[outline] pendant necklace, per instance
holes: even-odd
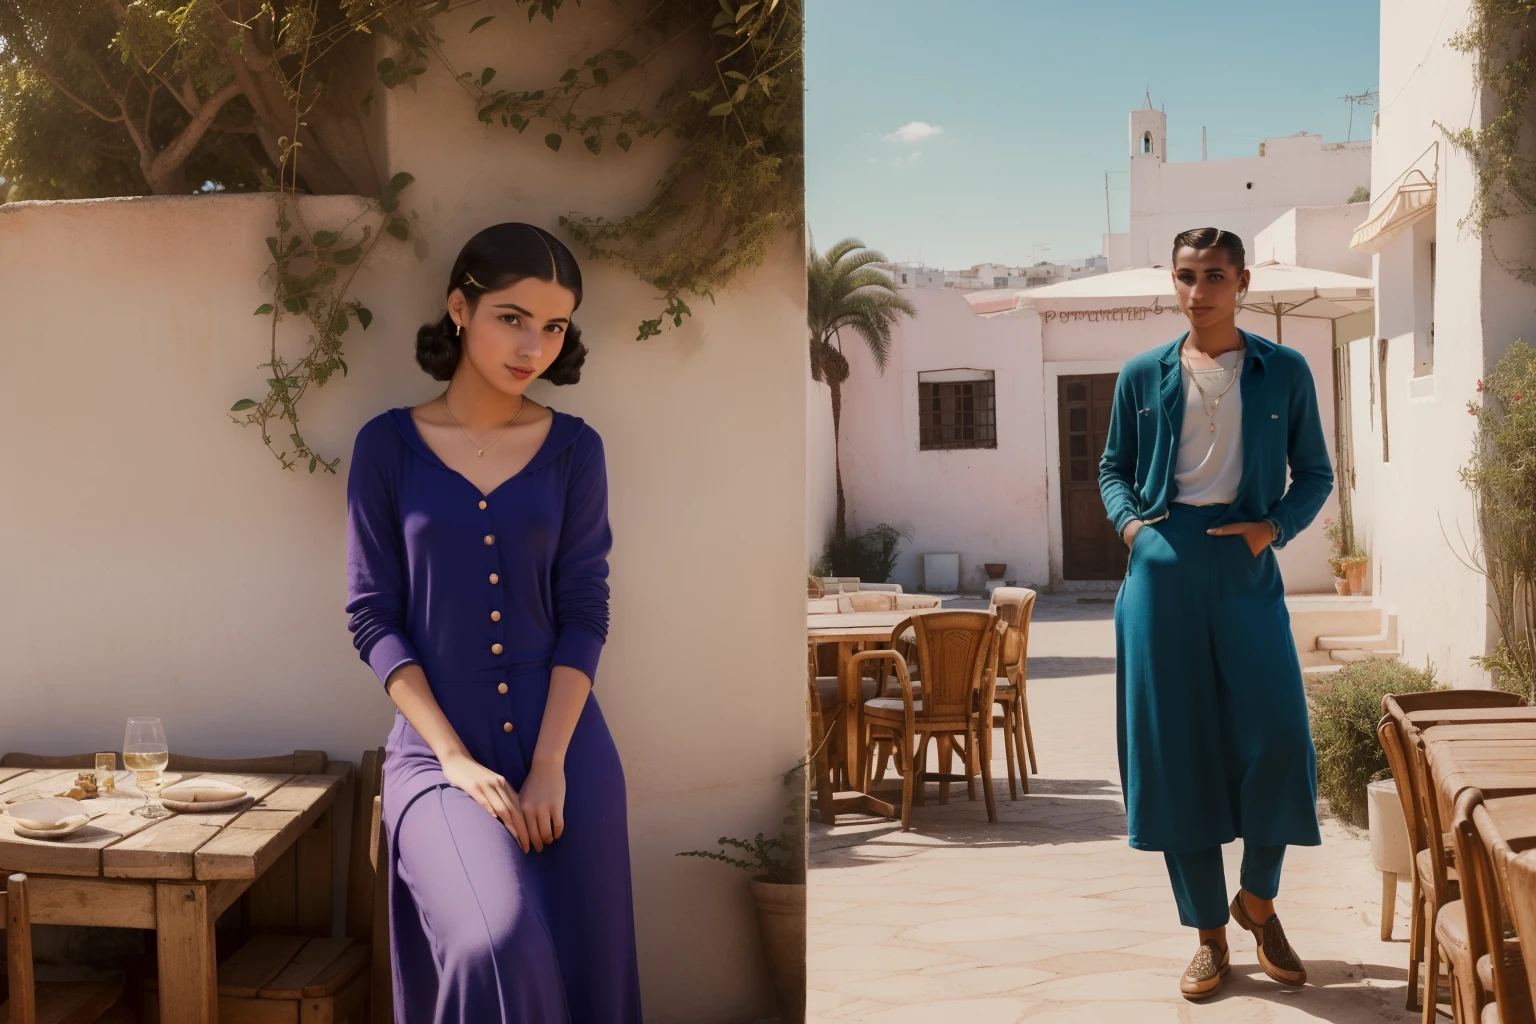
[[[1224,371],[1225,367],[1197,371],[1190,365],[1186,356],[1181,352],[1181,361],[1200,393],[1202,405],[1210,420],[1209,431],[1213,434],[1216,430],[1214,416],[1222,399],[1235,383],[1240,373],[1241,363],[1229,371],[1230,375],[1225,386],[1218,392],[1212,392],[1201,381],[1202,376]]]
[[[477,444],[474,439],[459,422],[452,412],[447,400],[446,393],[441,398],[450,418],[458,428],[476,449],[476,457],[483,457],[486,451],[497,442],[518,419],[526,404],[526,395],[520,396],[520,403],[517,412],[493,439],[482,447]]]

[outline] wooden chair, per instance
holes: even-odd
[[[349,872],[346,908],[346,937],[329,937],[330,919],[326,919],[324,937],[263,932],[251,935],[238,950],[221,962],[218,969],[219,1017],[247,1024],[361,1024],[368,1019],[368,1009],[375,982],[371,969],[375,956],[372,944],[381,917],[387,934],[387,903],[376,903],[378,880],[373,869],[375,836],[374,809],[381,791],[383,750],[365,751],[355,782],[354,802],[347,857]],[[158,1014],[157,983],[146,980],[145,1012],[152,1021]],[[344,762],[327,766],[329,771],[351,767]]]
[[[371,962],[371,987],[369,1024],[393,1024],[394,1018],[392,995],[392,967],[389,920],[390,849],[388,836],[382,821],[382,795],[376,795],[371,802],[369,843],[370,861],[374,873],[372,899],[374,910],[372,923]],[[382,748],[379,753],[382,760]]]
[[[980,768],[988,821],[996,821],[996,806],[990,777],[991,716],[999,652],[1006,625],[994,614],[976,611],[952,611],[916,616],[899,624],[892,636],[900,637],[909,626],[915,633],[917,661],[924,681],[921,696],[915,696],[904,655],[895,649],[862,652],[853,658],[856,669],[869,662],[892,665],[901,691],[900,697],[875,697],[865,702],[864,743],[869,747],[876,738],[889,741],[897,752],[897,765],[903,776],[902,829],[909,830],[914,799],[921,800],[924,784],[932,778],[940,782],[940,802],[947,802],[949,782],[965,781],[969,795],[974,799],[974,768]],[[939,760],[947,771],[931,775],[926,770],[928,741],[937,739]],[[951,750],[958,741],[967,771],[963,776],[949,772]]]
[[[830,825],[835,823],[834,789],[832,779],[828,725],[835,725],[841,714],[842,708],[834,690],[829,701],[823,688],[818,685],[817,658],[816,644],[810,643],[807,650],[808,660],[808,690],[809,756],[812,782],[817,811],[822,822]],[[826,717],[830,712],[831,722]]]
[[[1536,852],[1526,851],[1512,856],[1503,862],[1503,873],[1507,896],[1507,910],[1516,933],[1522,937],[1521,947],[1527,985],[1527,997],[1536,1005]]]
[[[812,575],[808,575],[807,580],[807,595],[808,599],[818,599],[823,598],[826,594],[826,590],[825,586],[819,578]]]
[[[1526,700],[1514,694],[1492,690],[1448,689],[1384,696],[1377,734],[1394,779],[1407,826],[1414,868],[1411,884],[1411,916],[1407,994],[1407,1009],[1422,1010],[1419,994],[1419,965],[1427,959],[1431,926],[1426,926],[1424,911],[1426,904],[1441,902],[1436,893],[1426,890],[1426,880],[1432,884],[1435,874],[1428,849],[1430,833],[1418,790],[1418,771],[1404,733],[1410,728],[1406,716],[1413,711],[1522,706]],[[1439,845],[1447,866],[1447,883],[1451,890],[1446,899],[1455,899],[1454,853],[1449,835],[1440,836]],[[1394,899],[1384,899],[1384,913],[1389,914],[1395,901],[1395,886],[1390,886]]]
[[[1014,784],[1014,767],[1016,759],[1023,792],[1029,794],[1028,774],[1038,774],[1038,764],[1034,749],[1028,711],[1026,685],[1028,636],[1037,594],[1029,588],[1000,587],[993,590],[992,609],[1010,626],[999,661],[999,677],[996,688],[997,703],[1004,713],[993,724],[1004,728],[1004,742],[1007,758],[1011,798],[1017,799]]]
[[[4,891],[6,907],[2,924],[6,931],[6,951],[9,1000],[0,1006],[0,1017],[10,1024],[86,1024],[97,1020],[117,1003],[122,993],[121,985],[76,982],[36,984],[34,973],[27,876],[23,874],[11,874]]]
[[[1458,1020],[1487,1024],[1531,1024],[1533,1017],[1531,996],[1520,938],[1505,938],[1514,923],[1506,908],[1511,904],[1505,873],[1514,855],[1485,808],[1481,791],[1469,788],[1458,797],[1452,832],[1461,871],[1461,895],[1470,964],[1455,964],[1462,971],[1453,975],[1453,998]]]

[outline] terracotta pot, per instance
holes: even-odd
[[[751,879],[749,889],[756,905],[759,925],[770,974],[778,999],[783,1024],[804,1024],[806,1002],[806,886],[802,884],[783,884]]]
[[[1340,595],[1348,595],[1350,591],[1349,581],[1345,578],[1336,578],[1335,583],[1336,593]]]
[[[1363,560],[1347,563],[1345,567],[1346,577],[1351,595],[1358,595],[1364,592],[1366,571],[1368,563]]]
[[[985,563],[984,568],[989,579],[992,580],[1000,580],[1004,576],[1007,567],[1007,563]]]

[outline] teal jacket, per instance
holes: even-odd
[[[1247,346],[1239,385],[1242,402],[1243,465],[1238,497],[1214,523],[1272,520],[1278,528],[1277,548],[1311,524],[1332,489],[1334,479],[1310,369],[1301,353],[1242,331]],[[1186,400],[1178,351],[1187,334],[1173,342],[1131,358],[1119,374],[1106,445],[1100,462],[1099,485],[1106,512],[1119,536],[1131,519],[1158,520],[1178,498],[1174,474]]]

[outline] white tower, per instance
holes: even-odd
[[[1152,107],[1149,92],[1142,108],[1130,113],[1131,160],[1133,168],[1139,162],[1166,163],[1166,114]]]

